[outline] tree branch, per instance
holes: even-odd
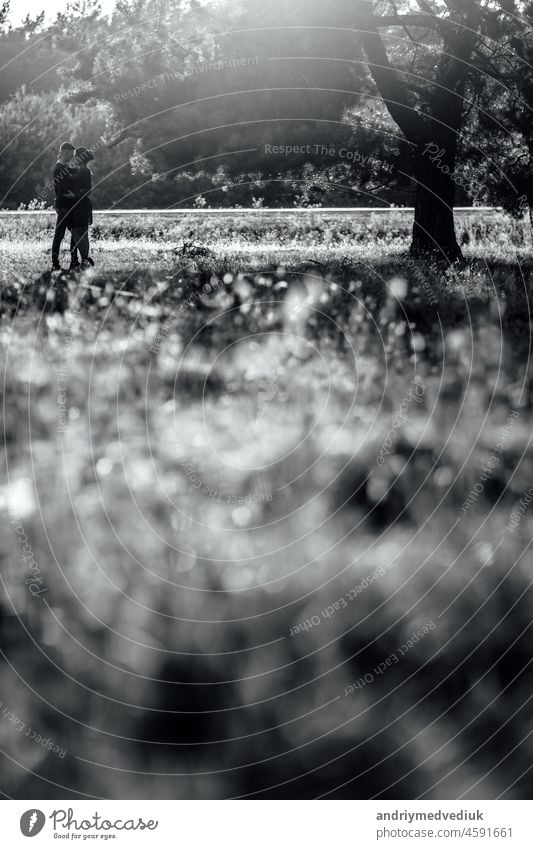
[[[376,20],[371,12],[364,24],[364,29],[361,33],[363,49],[367,59],[370,72],[378,89],[391,116],[407,139],[416,143],[423,134],[423,120],[409,100],[408,91],[397,70],[391,66],[381,37],[378,31]]]
[[[442,32],[449,31],[452,27],[455,29],[450,21],[436,16],[424,13],[411,13],[409,14],[401,14],[385,15],[374,18],[375,27],[379,29],[383,28],[398,27],[404,28],[408,24],[417,28],[436,29]]]
[[[135,134],[129,131],[128,129],[121,130],[117,135],[106,141],[106,146],[108,149],[112,149],[127,138],[136,138]]]

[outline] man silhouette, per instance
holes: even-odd
[[[63,142],[60,147],[58,159],[53,172],[53,181],[55,197],[54,201],[57,217],[52,246],[52,270],[60,270],[59,255],[62,241],[69,223],[69,216],[71,208],[75,200],[75,194],[72,190],[70,183],[73,173],[67,163],[72,159],[75,148],[70,142]]]

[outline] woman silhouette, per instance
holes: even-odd
[[[77,147],[74,153],[73,164],[75,171],[71,180],[71,186],[76,198],[73,203],[70,215],[70,222],[72,233],[71,260],[71,270],[80,267],[78,260],[78,250],[80,255],[82,268],[93,266],[94,262],[89,255],[89,240],[88,229],[92,221],[92,204],[90,196],[92,187],[92,175],[87,163],[95,159],[92,152],[84,147]]]

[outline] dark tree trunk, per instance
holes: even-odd
[[[442,261],[455,262],[463,258],[456,238],[453,212],[456,182],[455,174],[458,142],[463,123],[464,99],[469,63],[475,39],[477,10],[474,5],[468,18],[466,29],[452,28],[444,37],[442,52],[437,63],[434,88],[424,123],[423,139],[417,144],[417,181],[415,203],[415,215],[411,253],[413,257],[429,256]]]
[[[439,140],[419,145],[416,178],[415,211],[411,252],[412,257],[432,256],[435,260],[454,262],[461,259],[461,251],[456,237],[453,212],[455,193],[454,175],[456,155],[456,138],[447,133],[448,139],[441,136]]]
[[[419,111],[405,80],[390,63],[378,29],[401,23],[403,15],[381,18],[375,16],[372,2],[367,3],[363,45],[370,71],[391,116],[405,136],[415,147],[417,156],[415,214],[411,255],[415,257],[427,256],[453,262],[461,259],[461,251],[455,234],[453,210],[455,194],[455,171],[458,140],[462,127],[465,90],[473,48],[477,38],[480,16],[480,4],[475,0],[456,6],[446,2],[450,14],[446,20],[426,13],[421,22],[416,15],[415,24],[434,26],[443,36],[443,45],[437,62],[434,86],[424,112]]]

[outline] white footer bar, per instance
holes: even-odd
[[[31,846],[35,848],[76,844],[80,845],[128,847],[190,847],[196,849],[294,849],[331,848],[404,847],[410,849],[433,849],[460,847],[508,847],[531,848],[530,804],[526,801],[434,802],[376,801],[192,801],[150,800],[120,801],[9,801],[0,804],[1,844],[6,847]]]

